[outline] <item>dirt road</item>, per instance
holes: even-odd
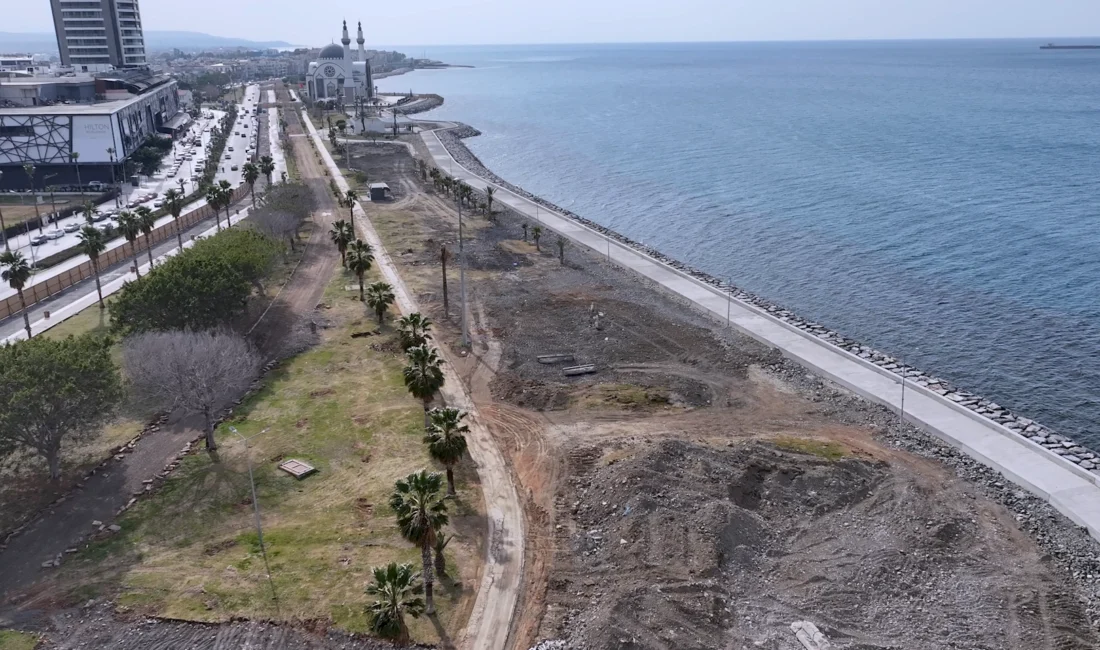
[[[461,365],[460,355],[443,345],[439,349],[446,362],[444,368],[446,383],[442,393],[447,404],[466,410],[469,414],[470,432],[467,436],[470,454],[476,465],[485,500],[488,517],[487,543],[481,582],[470,618],[462,638],[458,639],[459,647],[470,650],[502,650],[507,647],[512,620],[522,582],[524,562],[524,522],[523,511],[510,473],[493,437],[485,427],[477,407],[471,399],[455,369]],[[370,213],[358,203],[355,209],[358,234],[374,248],[376,261],[387,282],[393,286],[399,309],[404,315],[421,310],[370,221]],[[318,133],[313,130],[312,135],[338,185],[346,192],[347,186],[326,150]]]

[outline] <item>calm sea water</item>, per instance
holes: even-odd
[[[438,92],[447,103],[430,116],[467,122],[485,133],[466,142],[498,174],[542,196],[827,325],[1096,446],[1100,444],[1100,66],[1100,51],[1039,51],[1040,41],[721,44],[443,48],[409,51],[476,68],[425,71],[379,81],[382,90]]]

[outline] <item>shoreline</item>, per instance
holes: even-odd
[[[460,123],[454,128],[435,131],[441,143],[454,158],[473,172],[527,199],[576,221],[614,240],[620,244],[648,255],[698,280],[728,293],[734,298],[753,306],[809,335],[840,348],[897,377],[897,381],[929,390],[982,417],[1001,425],[1022,439],[1038,445],[1050,453],[1059,456],[1092,477],[1093,483],[1100,483],[1100,454],[1068,437],[977,394],[961,389],[947,381],[903,363],[895,358],[797,314],[758,295],[717,278],[712,275],[625,236],[533,194],[499,176],[478,159],[461,140],[482,134],[476,128]]]

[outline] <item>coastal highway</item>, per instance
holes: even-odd
[[[193,146],[177,143],[165,159],[159,171],[135,188],[127,184],[122,185],[127,197],[124,207],[132,198],[155,193],[156,197],[142,203],[153,209],[155,201],[163,198],[163,193],[171,188],[179,189],[179,179],[185,180],[185,190],[189,192],[195,188],[190,178],[188,162],[193,165],[210,143],[210,129],[214,127],[223,112],[206,110],[213,117],[201,119],[191,131],[201,135],[201,145]],[[250,144],[254,151],[259,119],[251,115],[259,101],[259,87],[254,85],[246,89],[244,100],[238,106],[238,118],[233,130],[244,135],[230,135],[225,152],[231,158],[221,159],[215,181],[227,180],[235,187],[243,182],[243,164],[248,161]],[[60,238],[35,246],[30,245],[30,238],[39,234],[36,229],[11,239],[12,250],[20,250],[28,260],[33,261],[77,245],[79,241],[77,233],[66,233]],[[61,263],[42,270],[32,276],[31,283],[37,283],[86,261],[86,256],[78,255]],[[175,156],[190,153],[193,157],[192,161],[184,161],[178,175],[171,179],[168,174],[174,165]],[[56,228],[63,230],[68,224],[85,225],[84,215],[78,214],[61,221]],[[13,295],[15,291],[4,282],[0,287],[0,300]],[[127,244],[120,235],[106,243],[108,249]],[[204,198],[186,205],[184,213],[206,204]],[[96,206],[102,211],[116,211],[114,200]],[[166,215],[157,220],[157,226],[172,222],[172,216]],[[277,138],[270,143],[273,151],[279,146]],[[116,218],[96,225],[110,223],[117,226]],[[278,178],[280,170],[278,166],[272,178]],[[55,230],[52,226],[42,231]],[[190,168],[194,174],[198,169]],[[234,151],[227,151],[230,145]],[[239,169],[232,171],[234,165]]]

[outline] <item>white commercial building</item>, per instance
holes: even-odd
[[[43,187],[48,176],[51,185],[72,185],[94,181],[108,183],[124,174],[124,161],[156,133],[170,133],[186,124],[189,116],[180,112],[176,81],[158,77],[144,85],[132,87],[137,91],[118,99],[94,103],[5,108],[0,109],[0,189],[27,189],[30,182],[23,170],[23,164],[30,163],[36,167],[35,187]],[[118,96],[115,91],[108,96]]]

